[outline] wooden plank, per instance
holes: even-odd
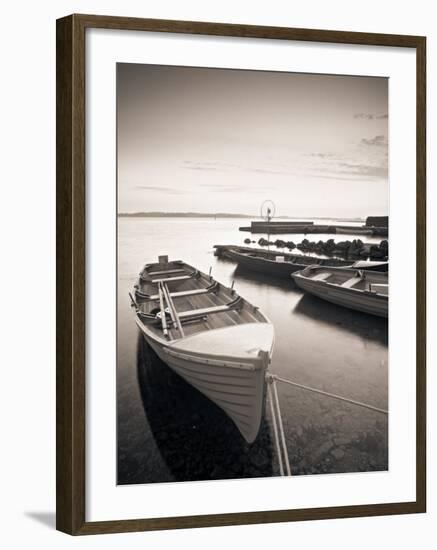
[[[385,295],[388,295],[389,288],[389,284],[370,283],[372,284],[369,284],[369,291]]]
[[[322,272],[317,274],[312,277],[310,277],[311,280],[322,281],[326,280],[331,274],[331,273]]]
[[[208,288],[196,289],[192,290],[184,291],[169,293],[169,296],[172,298],[184,297],[205,294],[210,292],[214,289],[213,288],[207,287]],[[151,300],[156,300],[160,297],[157,295],[152,295],[148,298]]]
[[[169,294],[169,292],[167,286],[163,283],[161,283],[161,287],[164,293],[165,298],[173,321],[176,325],[180,333],[181,337],[185,336],[179,316],[177,311]]]
[[[181,276],[170,278],[166,278],[162,279],[162,278],[158,279],[154,279],[150,282],[155,283],[163,283],[178,281],[187,280],[192,278],[192,275],[188,275],[186,276]]]
[[[177,268],[179,269],[163,270],[157,271],[153,271],[149,272],[149,275],[153,276],[158,275],[170,274],[175,273],[186,273],[186,271],[185,269]]]
[[[158,285],[158,289],[161,295],[163,295],[168,307],[169,311],[173,324],[177,325],[176,324],[176,318],[173,310],[170,306],[166,290],[167,290],[162,283],[161,281]]]
[[[165,337],[168,337],[169,334],[167,326],[166,315],[163,300],[163,295],[161,285],[159,285],[158,289],[159,295],[159,299],[161,314],[161,319],[162,329]]]
[[[220,306],[216,306],[207,308],[203,308],[182,312],[179,315],[180,319],[184,319],[188,317],[195,316],[195,315],[199,316],[230,311],[233,309],[227,305],[222,305]]]
[[[338,285],[344,288],[350,288],[361,280],[361,277],[357,277],[355,276],[348,279],[340,285]]]

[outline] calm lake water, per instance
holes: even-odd
[[[118,218],[118,327],[117,360],[118,462],[118,484],[238,478],[280,475],[268,409],[257,441],[251,447],[245,443],[231,421],[214,405],[181,379],[156,357],[139,334],[128,296],[144,263],[157,260],[158,255],[168,254],[170,259],[183,260],[205,272],[211,267],[213,277],[227,286],[234,281],[236,291],[262,310],[272,321],[275,331],[275,345],[271,371],[296,382],[386,409],[388,405],[388,324],[385,320],[345,309],[304,294],[290,282],[277,280],[239,270],[234,263],[214,257],[213,244],[241,244],[251,234],[237,231],[240,225],[249,225],[248,220],[228,220],[173,218]],[[294,475],[383,470],[388,468],[388,423],[385,415],[286,385],[277,384],[291,467]],[[352,240],[354,235],[309,235],[309,240]],[[305,235],[288,235],[285,240],[301,241]],[[364,242],[381,240],[359,236]],[[254,235],[252,239],[257,240],[263,235]]]

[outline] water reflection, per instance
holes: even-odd
[[[277,278],[259,272],[255,272],[245,268],[244,266],[238,265],[233,273],[235,280],[243,280],[255,283],[259,285],[263,285],[280,289],[287,291],[296,291],[297,287],[291,277],[289,280],[285,278],[275,277]]]
[[[322,325],[335,326],[340,330],[344,330],[367,340],[373,341],[388,346],[388,320],[357,311],[348,309],[323,300],[309,294],[303,294],[302,298],[298,301],[293,310],[293,314],[304,316]]]
[[[206,273],[211,265],[214,278],[229,287],[234,279],[236,292],[260,309],[274,323],[275,343],[271,372],[300,383],[388,409],[388,330],[386,321],[337,306],[303,293],[291,282],[245,271],[232,262],[213,256],[213,243],[243,244],[236,220],[169,219],[119,219],[117,342],[117,414],[118,484],[124,484],[219,479],[278,475],[278,464],[268,425],[263,425],[260,435],[252,448],[247,445],[224,413],[176,375],[152,353],[143,339],[139,339],[128,296],[137,277],[139,266],[163,253],[184,260]],[[284,426],[293,474],[352,472],[388,469],[388,426],[386,416],[281,384],[278,389]],[[268,407],[265,417],[269,423]]]
[[[272,462],[272,448],[269,429],[264,419],[259,436],[253,445],[248,445],[243,439],[232,421],[214,404],[186,382],[157,357],[140,334],[137,344],[137,373],[142,402],[145,414],[157,446],[163,459],[175,480],[181,481],[204,480],[269,476],[273,475]]]

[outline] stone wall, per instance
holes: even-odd
[[[366,220],[366,226],[383,227],[388,227],[388,216],[368,216]]]

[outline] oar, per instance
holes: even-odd
[[[163,291],[160,283],[159,282],[158,287],[159,299],[161,314],[161,321],[163,333],[165,337],[168,337],[168,330],[167,325],[166,314],[164,309],[163,298]]]
[[[173,321],[178,329],[180,333],[181,337],[184,337],[184,333],[179,317],[178,313],[175,307],[167,286],[165,283],[161,283],[164,296],[167,303],[168,308]]]
[[[132,304],[133,305],[137,308],[135,309],[139,309],[139,307],[136,301],[133,297],[131,293],[132,292],[129,292],[129,296],[131,300]]]

